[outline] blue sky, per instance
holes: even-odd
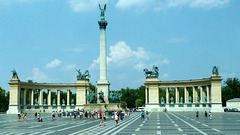
[[[75,68],[79,68],[83,71],[90,70],[91,78],[91,83],[95,84],[99,79],[99,65],[98,61],[99,53],[99,27],[97,23],[100,19],[100,12],[98,7],[98,3],[107,3],[106,19],[108,22],[107,33],[108,79],[111,83],[110,90],[117,90],[128,87],[136,88],[144,84],[145,78],[143,71],[144,68],[151,69],[152,65],[157,65],[160,70],[159,80],[185,80],[192,79],[207,78],[211,76],[212,67],[216,65],[220,67],[219,71],[223,79],[230,77],[239,77],[240,39],[240,15],[239,0],[127,0],[38,0],[0,0],[0,86],[8,91],[9,89],[8,83],[12,76],[11,70],[15,68],[21,81],[26,81],[30,79],[37,82],[56,83],[76,83],[76,73]]]

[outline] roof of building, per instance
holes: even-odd
[[[235,98],[227,100],[227,102],[240,102],[240,98]]]

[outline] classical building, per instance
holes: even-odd
[[[230,109],[234,108],[238,108],[236,109],[240,110],[240,98],[235,98],[227,100],[226,105],[226,107]]]
[[[6,114],[16,114],[21,111],[28,112],[38,112],[41,110],[46,110],[46,112],[52,112],[52,110],[60,110],[67,109],[65,110],[82,109],[87,103],[86,96],[89,92],[89,79],[79,79],[78,78],[77,83],[69,84],[65,84],[61,83],[57,84],[49,83],[37,83],[21,82],[18,78],[17,76],[13,76],[9,83],[10,87],[9,109]],[[65,101],[61,100],[60,93],[61,90],[67,90],[67,100],[65,105]],[[70,99],[70,90],[75,90],[76,92],[76,102],[72,99]],[[57,90],[57,99],[53,99],[51,95],[52,94],[51,90]],[[47,90],[47,97],[43,98],[43,90]],[[34,94],[36,95],[37,93],[37,98],[34,99]],[[28,98],[27,95],[27,90],[28,92]]]
[[[217,73],[213,73],[211,77],[209,78],[199,79],[195,80],[177,81],[158,81],[158,77],[156,76],[150,77],[146,77],[146,81],[145,84],[146,88],[145,93],[145,102],[146,110],[153,112],[156,111],[162,111],[166,108],[169,111],[206,111],[219,112],[223,112],[222,104],[221,87],[221,76]],[[160,97],[160,91],[164,92],[164,96]],[[168,91],[172,91],[172,96],[170,97],[169,98],[170,92]],[[180,91],[181,91],[182,95],[179,95]]]

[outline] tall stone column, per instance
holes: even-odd
[[[47,101],[49,106],[51,106],[51,89],[48,89],[48,101]]]
[[[29,101],[28,105],[31,105],[31,89],[29,89]]]
[[[70,105],[70,89],[68,89],[67,92],[67,105]]]
[[[26,102],[27,97],[26,96],[26,90],[28,89],[23,89],[23,105],[24,105],[28,104]]]
[[[206,86],[206,91],[207,99],[207,103],[209,103],[209,86]]]
[[[167,86],[166,91],[166,102],[168,105],[169,101],[169,88]]]
[[[57,105],[60,106],[60,90],[58,88],[57,93]]]
[[[203,101],[203,86],[200,86],[200,103],[203,103],[204,99]]]
[[[39,104],[42,105],[43,105],[43,94],[42,89],[39,89],[39,96],[40,94],[39,99]]]
[[[147,104],[149,103],[148,100],[149,102],[148,97],[149,99],[148,95],[149,91],[147,86],[145,86],[145,104]]]
[[[108,99],[109,91],[109,86],[110,84],[108,80],[107,79],[107,59],[106,42],[106,27],[108,23],[105,21],[105,17],[103,12],[103,17],[101,13],[101,21],[98,21],[99,26],[100,30],[100,78],[98,82],[97,83],[97,92],[100,93],[98,92],[102,91],[104,95],[104,99],[105,103],[109,103]],[[99,98],[97,98],[98,101],[96,102],[100,103]]]
[[[185,86],[184,88],[184,103],[188,103],[187,92],[187,88]]]
[[[177,86],[175,89],[175,103],[179,103],[179,91],[178,93],[179,90]]]
[[[196,87],[192,87],[193,91],[193,103],[196,103],[197,96]]]
[[[31,93],[31,105],[34,105],[34,90],[32,88]]]

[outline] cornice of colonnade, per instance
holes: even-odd
[[[162,88],[167,87],[192,87],[203,86],[207,86],[212,84],[212,81],[219,81],[221,82],[222,80],[220,75],[213,75],[209,78],[197,79],[183,80],[167,81],[158,81],[158,77],[147,77],[146,79],[145,86],[152,85],[157,85],[161,88],[162,86]]]
[[[17,86],[21,88],[32,89],[51,89],[49,90],[54,89],[77,89],[79,87],[86,87],[86,88],[90,86],[89,81],[89,79],[84,79],[80,81],[78,79],[77,83],[34,83],[22,82],[17,78],[12,78],[9,83],[9,85],[19,85]]]

